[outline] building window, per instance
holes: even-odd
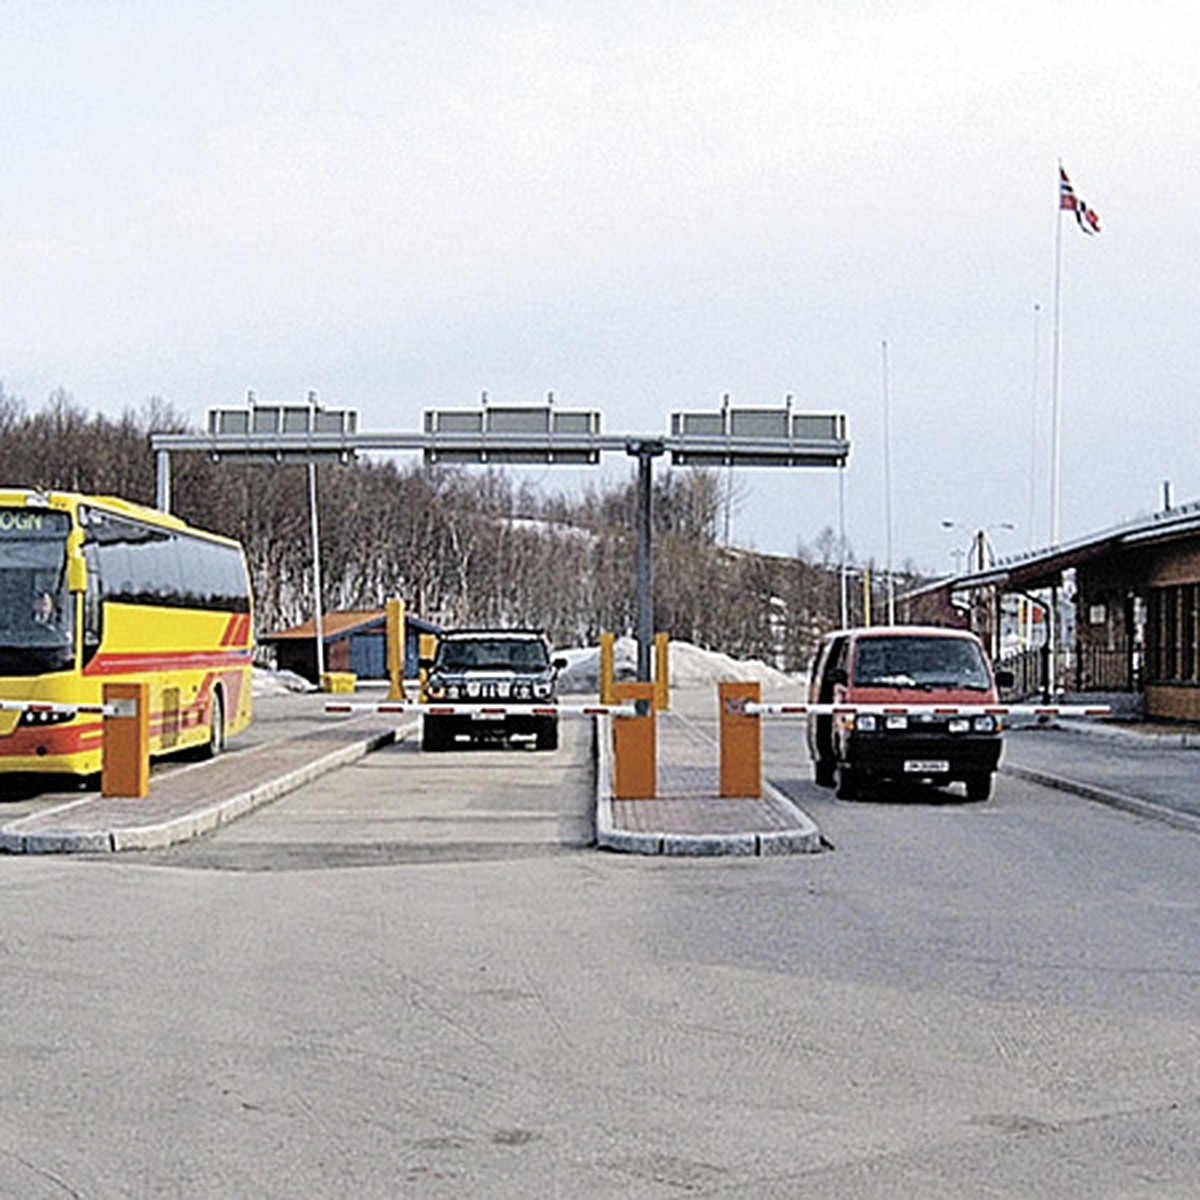
[[[1148,682],[1200,682],[1200,635],[1197,630],[1200,619],[1200,598],[1196,583],[1152,589],[1148,595],[1146,628],[1147,678]]]

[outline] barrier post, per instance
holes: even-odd
[[[655,633],[655,661],[654,680],[656,689],[655,696],[656,710],[660,712],[668,711],[670,706],[669,669],[669,634],[664,632]]]
[[[396,701],[405,699],[404,684],[405,649],[405,605],[403,599],[393,598],[386,602],[386,661],[389,680],[389,700]]]
[[[103,688],[104,705],[116,703],[127,709],[132,701],[132,709],[127,714],[103,717],[101,792],[104,797],[147,797],[149,790],[149,685],[145,683],[106,683]]]
[[[611,632],[602,632],[599,637],[600,652],[599,702],[605,705],[611,705],[616,703],[614,688],[615,680],[615,634]]]
[[[725,798],[759,798],[762,792],[761,716],[744,713],[744,705],[748,702],[758,704],[761,698],[761,684],[754,682],[722,682],[718,684],[720,716],[720,797]]]
[[[656,715],[654,705],[655,685],[647,682],[622,682],[614,685],[615,702],[645,702],[646,714],[631,717],[617,716],[613,718],[613,745],[614,759],[613,782],[614,799],[654,799],[657,794],[657,758]]]
[[[428,660],[432,660],[436,654],[437,648],[437,638],[435,634],[423,633],[419,635],[419,659],[422,663]],[[425,666],[420,666],[418,671],[419,691],[419,703],[427,703],[428,698],[426,690],[428,670]]]

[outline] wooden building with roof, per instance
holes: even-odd
[[[921,619],[932,605],[943,610],[953,600],[988,644],[999,650],[999,622],[1006,597],[1021,597],[1042,608],[1049,633],[1045,646],[1026,649],[1027,663],[1004,663],[1025,668],[1026,690],[1093,695],[1100,693],[1131,698],[1130,711],[1152,719],[1200,721],[1200,503],[1191,503],[1139,518],[1054,547],[1005,558],[984,568],[934,581],[904,598],[910,619]]]
[[[369,609],[326,613],[322,615],[322,639],[324,664],[326,672],[351,672],[360,679],[386,679],[386,609]],[[261,635],[258,639],[259,644],[270,648],[278,668],[292,671],[318,684],[315,619],[310,619],[293,627]],[[405,633],[404,676],[415,679],[418,669],[420,634],[438,634],[441,627],[405,612]]]

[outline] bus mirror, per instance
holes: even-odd
[[[85,559],[80,555],[68,557],[67,564],[67,586],[69,591],[73,593],[86,591],[87,585],[87,567]]]

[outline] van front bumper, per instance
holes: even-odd
[[[995,771],[1001,757],[1002,737],[1000,733],[950,735],[941,733],[888,732],[866,733],[856,731],[849,734],[839,757],[843,765],[878,778],[918,780],[925,779],[958,780]]]

